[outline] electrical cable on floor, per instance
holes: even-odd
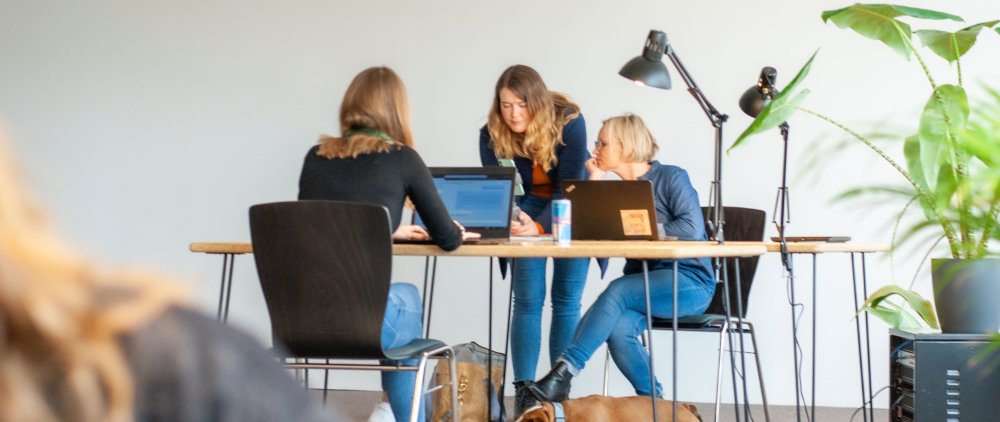
[[[881,392],[886,390],[890,388],[888,385],[883,387],[872,395],[872,400],[864,403],[863,406],[856,408],[851,417],[849,421],[853,422],[858,413],[866,409],[867,406],[873,403],[874,398],[878,396]],[[904,396],[900,396],[890,407],[890,412],[900,402],[903,397]]]

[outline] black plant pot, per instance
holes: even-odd
[[[997,333],[1000,328],[1000,259],[933,259],[932,264],[932,277],[935,305],[942,332],[947,333]]]

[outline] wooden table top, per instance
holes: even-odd
[[[780,251],[780,244],[773,242],[743,242],[731,241],[721,245],[710,242],[662,241],[573,241],[569,247],[557,245],[550,241],[514,241],[492,244],[468,244],[448,253],[431,244],[393,244],[393,254],[400,256],[491,256],[514,257],[616,257],[649,259],[658,258],[675,258],[753,256]],[[880,252],[888,250],[888,244],[845,242],[841,243],[807,242],[790,242],[787,247],[791,253],[857,253]],[[189,245],[190,252],[216,254],[243,254],[252,253],[252,244],[245,242],[194,242]]]
[[[476,244],[464,245],[454,251],[446,252],[434,245],[420,244],[397,244],[393,246],[393,255],[408,256],[488,256],[511,257],[552,257],[559,258],[582,257],[618,257],[642,259],[648,259],[747,256],[757,256],[766,253],[766,248],[761,245],[746,244],[738,245],[720,245],[713,242],[693,242],[671,241],[658,242],[644,241],[573,241],[570,246],[560,246],[550,241],[510,241],[497,244]]]
[[[885,244],[877,243],[845,242],[787,242],[789,253],[861,253],[884,252],[889,250],[889,245]],[[726,241],[727,244],[747,244],[764,245],[769,253],[776,253],[780,252],[780,243],[774,242],[752,242]]]

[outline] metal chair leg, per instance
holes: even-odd
[[[719,352],[717,366],[716,398],[715,403],[715,416],[714,421],[718,422],[720,417],[721,405],[721,383],[723,371],[723,360],[726,343],[726,339],[728,335],[729,324],[727,320],[723,324],[720,331]]]
[[[457,365],[456,363],[457,359],[454,350],[450,350],[448,353],[448,359],[450,371],[450,388],[452,411],[452,415],[451,420],[454,422],[458,422],[460,418],[458,399],[458,393],[459,383],[457,373]]]
[[[324,369],[324,383],[322,397],[322,402],[324,406],[327,404],[328,392],[329,373],[329,369]],[[330,363],[330,359],[326,359],[326,364]]]
[[[310,385],[309,380],[309,376],[310,372],[307,368],[303,370],[304,378],[304,388],[308,393]],[[309,364],[309,359],[305,357],[304,362],[305,364]]]
[[[326,407],[326,393],[330,391],[330,370],[326,368],[323,372],[323,407]],[[327,359],[326,363],[329,364],[331,360]]]
[[[758,346],[756,341],[755,332],[752,323],[745,321],[743,322],[748,326],[748,330],[751,336],[752,343],[754,350],[754,356],[756,361],[759,383],[760,390],[762,397],[763,406],[765,415],[765,421],[768,422],[770,421],[766,392],[764,384],[763,373],[760,359]]]
[[[412,401],[410,418],[410,422],[424,422],[419,420],[419,411],[423,401],[424,389],[423,387],[428,357],[444,354],[449,363],[450,374],[451,374],[449,383],[452,397],[452,409],[453,421],[458,421],[458,401],[457,392],[458,388],[457,373],[457,368],[454,350],[448,346],[444,346],[440,348],[426,351],[420,355],[416,371]]]
[[[410,422],[424,422],[419,420],[419,412],[421,407],[423,396],[423,381],[429,352],[424,352],[420,356],[416,372],[415,381],[411,406]]]
[[[604,368],[603,384],[602,393],[603,396],[608,396],[609,375],[610,369],[610,350],[606,348],[606,352]]]
[[[735,329],[728,322],[724,322],[720,330],[719,353],[717,368],[716,396],[715,405],[715,421],[718,422],[720,417],[721,403],[721,383],[723,371],[723,366],[724,352],[726,349],[727,330]],[[741,335],[747,331],[751,336],[754,357],[756,362],[759,384],[764,410],[766,422],[770,422],[769,407],[766,395],[766,391],[763,378],[763,373],[753,324],[745,320],[742,323],[747,327],[739,331]],[[606,350],[602,391],[602,395],[608,396],[610,368],[610,350]],[[647,333],[644,332],[641,339],[644,346],[646,343],[646,337]]]

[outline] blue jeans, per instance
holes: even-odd
[[[583,317],[576,331],[572,344],[563,353],[561,358],[580,370],[594,352],[606,340],[611,354],[617,366],[634,387],[637,395],[650,395],[649,355],[637,338],[646,328],[643,274],[639,272],[613,280]],[[703,313],[711,302],[716,284],[680,267],[678,275],[678,316],[685,316]],[[649,271],[651,310],[654,316],[661,318],[671,318],[673,311],[672,289],[673,273],[671,269]],[[662,395],[661,385],[657,382],[655,395]]]
[[[511,324],[511,357],[515,382],[534,380],[541,347],[541,319],[545,295],[547,258],[515,258],[512,278],[513,298],[513,314]],[[551,290],[552,320],[549,336],[549,351],[550,363],[554,365],[556,359],[569,344],[580,319],[580,303],[586,280],[589,263],[588,258],[571,258],[567,259],[553,259],[553,277]],[[524,196],[519,204],[522,210],[536,220],[551,215],[550,200],[532,196]],[[538,221],[546,227],[549,221]]]
[[[381,340],[383,349],[390,349],[402,346],[422,337],[422,312],[421,297],[417,289],[414,285],[406,283],[391,283],[389,291],[389,297],[382,326]],[[412,404],[412,398],[416,375],[414,371],[386,371],[381,374],[383,390],[386,394],[396,420],[401,421],[409,420]],[[398,362],[403,365],[414,365],[418,364],[418,359],[408,359]],[[422,422],[425,418],[425,408],[421,405],[419,418]],[[395,365],[397,361],[383,361],[382,364]]]

